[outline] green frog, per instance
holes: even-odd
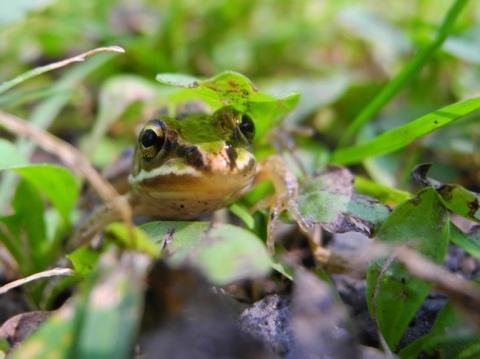
[[[160,219],[189,220],[227,206],[251,188],[253,184],[266,179],[272,180],[276,193],[269,205],[270,209],[267,244],[271,253],[274,249],[273,237],[276,219],[282,211],[287,210],[305,231],[308,227],[297,209],[296,202],[298,183],[293,173],[289,170],[280,156],[273,156],[257,163],[251,146],[255,135],[255,125],[250,116],[237,110],[230,106],[225,106],[211,114],[193,113],[183,118],[173,118],[164,116],[151,120],[145,124],[139,135],[133,157],[131,173],[129,177],[130,190],[117,201],[127,201],[132,208],[134,215],[149,215]],[[113,210],[110,203],[99,208],[79,230],[74,239],[73,243],[84,243],[89,240],[108,223],[119,219],[118,213]]]

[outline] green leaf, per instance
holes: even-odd
[[[376,156],[387,154],[405,147],[422,137],[457,120],[466,116],[479,109],[480,109],[480,97],[475,97],[464,101],[456,103],[425,115],[405,125],[382,134],[370,141],[357,145],[351,147],[338,149],[332,155],[331,162],[339,164],[351,164],[359,162],[366,158]]]
[[[48,164],[30,165],[23,155],[20,154],[15,146],[7,141],[0,139],[0,153],[2,153],[0,160],[0,171],[10,170],[18,174],[35,186],[39,190],[44,192],[53,205],[57,208],[63,219],[68,223],[71,211],[76,202],[79,192],[79,184],[76,179],[69,171],[62,167]]]
[[[248,229],[253,230],[255,226],[255,220],[249,212],[247,208],[237,203],[233,203],[230,207],[229,205],[229,210],[234,214],[240,219],[242,220],[242,221]]]
[[[2,241],[7,247],[19,265],[24,276],[37,271],[44,270],[58,253],[59,240],[62,232],[57,229],[66,229],[70,224],[70,215],[79,194],[79,185],[75,177],[64,168],[54,165],[30,165],[27,160],[23,157],[13,145],[6,141],[0,139],[0,151],[2,155],[0,161],[0,171],[11,170],[19,175],[24,179],[18,185],[12,204],[15,211],[15,216],[4,217],[0,219],[6,226],[9,232],[3,231],[0,236]],[[47,212],[39,192],[43,192],[57,210],[63,222],[50,221],[49,231],[47,231]]]
[[[290,280],[293,281],[294,274],[294,270],[291,266],[291,264],[289,265],[285,263],[281,260],[287,258],[288,258],[289,255],[286,249],[280,244],[275,247],[275,254],[272,259],[272,268]]]
[[[375,198],[383,203],[390,205],[396,205],[406,200],[411,198],[412,196],[409,192],[403,191],[380,184],[367,179],[361,176],[355,176],[355,180],[354,187],[356,191],[362,194]]]
[[[199,80],[199,79],[193,76],[185,74],[173,74],[166,73],[162,74],[158,74],[156,77],[157,81],[161,82],[162,83],[174,86],[182,87],[191,88],[195,87],[195,82],[196,84]]]
[[[17,147],[10,142],[4,139],[0,139],[0,153],[2,154],[0,157],[0,169],[6,169],[14,167],[19,166],[29,165],[29,161],[19,152]]]
[[[160,82],[166,84],[184,88],[185,90],[176,94],[174,97],[189,101],[194,96],[216,109],[225,106],[230,105],[240,111],[250,114],[255,122],[256,130],[256,139],[260,139],[266,131],[275,125],[275,121],[279,119],[281,115],[287,113],[295,107],[299,100],[299,95],[294,93],[285,95],[268,95],[258,90],[248,78],[236,72],[227,71],[219,74],[209,79],[202,80],[185,75],[175,74],[160,74],[155,78]]]
[[[6,247],[17,263],[22,276],[27,276],[31,274],[45,269],[55,260],[58,253],[58,242],[54,241],[54,236],[48,236],[47,225],[47,219],[50,213],[45,211],[45,207],[39,192],[32,184],[25,180],[21,180],[17,187],[11,203],[14,213],[8,216],[0,217],[0,240]]]
[[[31,124],[42,129],[48,128],[57,117],[61,110],[71,98],[74,89],[78,89],[80,83],[91,73],[103,65],[114,56],[112,54],[102,53],[82,63],[78,63],[70,69],[66,70],[64,76],[50,85],[51,90],[53,95],[41,103],[36,106],[30,114],[28,119]],[[4,82],[1,86],[4,90],[27,79],[37,75],[41,72],[49,71],[49,65],[47,65],[27,72],[10,81]],[[0,184],[0,203],[4,203],[8,200],[11,190],[15,182],[14,176],[5,176]],[[23,154],[30,156],[33,152],[36,146],[34,142],[26,138],[19,138],[17,143]]]
[[[248,278],[265,276],[270,271],[271,261],[264,245],[261,240],[250,232],[238,227],[227,224],[218,224],[213,226],[207,222],[193,222],[163,221],[145,224],[141,228],[147,232],[161,246],[165,243],[165,251],[170,255],[167,259],[168,263],[175,266],[192,266],[198,268],[207,278],[211,282],[216,285],[225,285]]]
[[[390,348],[394,350],[414,315],[421,306],[430,289],[430,284],[414,277],[399,263],[395,261],[386,268],[386,260],[379,260],[370,264],[367,276],[367,302],[372,316],[376,317],[381,331]],[[446,255],[450,229],[448,213],[433,189],[428,188],[421,191],[417,197],[398,205],[380,227],[377,236],[379,240],[392,244],[408,244],[430,259],[437,263],[441,263]]]
[[[21,347],[12,354],[12,358],[28,358],[37,359],[49,357],[62,358],[130,358],[140,317],[140,313],[143,301],[144,279],[151,259],[143,254],[126,252],[119,256],[117,253],[109,252],[102,256],[99,268],[90,274],[87,281],[73,300],[69,301],[53,315],[33,335],[23,342]]]
[[[38,165],[33,165],[18,167],[0,168],[0,170],[10,169],[21,176],[28,181],[38,189],[44,193],[66,222],[69,223],[70,214],[77,200],[79,193],[79,184],[76,178],[66,169],[57,165],[43,164]]]
[[[160,251],[157,245],[153,243],[152,239],[141,229],[135,226],[130,232],[124,223],[116,222],[108,225],[104,230],[106,239],[113,241],[121,245],[121,247],[131,250],[142,252],[148,254],[154,258],[159,257]]]
[[[19,219],[19,230],[25,233],[26,241],[24,249],[28,254],[28,258],[30,262],[31,273],[38,271],[44,270],[49,263],[50,244],[46,236],[46,227],[44,217],[45,207],[39,192],[31,183],[24,180],[19,183],[12,202],[12,206]]]
[[[474,227],[474,233],[468,235],[461,231],[459,228],[452,224],[451,227],[451,241],[456,245],[462,248],[466,252],[472,256],[477,257],[475,258],[480,259],[480,232],[478,226]]]
[[[480,223],[480,205],[479,201],[480,197],[478,194],[474,193],[459,185],[444,185],[437,189],[437,193],[439,194],[442,201],[447,208],[453,212],[458,214],[475,222]]]
[[[143,303],[144,280],[150,263],[150,257],[139,253],[125,252],[118,258],[116,253],[108,252],[102,257],[98,271],[89,278],[89,295],[85,310],[83,314],[81,331],[75,348],[77,353],[74,357],[101,357],[124,358],[130,357],[131,352],[135,339],[135,333],[141,317],[140,313]]]
[[[0,219],[10,230],[1,234],[2,240],[9,249],[19,264],[23,274],[27,275],[45,268],[56,254],[58,249],[58,243],[55,239],[57,229],[70,224],[70,215],[78,197],[79,186],[75,177],[63,167],[52,165],[30,165],[12,144],[4,140],[0,140],[0,151],[2,155],[0,161],[0,171],[10,170],[20,175],[23,179],[18,186],[12,204],[16,214],[15,218],[11,216]],[[51,231],[47,232],[47,213],[39,192],[43,192],[57,210],[64,222],[56,224],[50,221],[54,226],[50,227]],[[23,246],[21,256],[18,246]]]
[[[471,327],[466,319],[462,316],[450,301],[442,309],[438,315],[433,326],[428,334],[423,336],[400,351],[399,356],[404,359],[413,359],[421,357],[436,358],[476,358],[480,357],[480,337],[477,332]]]
[[[32,264],[28,254],[25,250],[21,237],[21,230],[22,220],[21,216],[17,214],[1,217],[0,218],[0,241],[7,249],[9,253],[15,260],[19,266],[21,273],[25,276],[34,272],[31,268]]]
[[[93,270],[95,265],[100,257],[101,253],[100,251],[91,249],[91,248],[86,246],[82,246],[66,256],[67,259],[72,263],[75,270],[78,274],[85,276],[89,274]]]
[[[3,359],[5,358],[7,353],[10,348],[10,346],[8,342],[5,338],[1,337],[0,338],[0,358]]]

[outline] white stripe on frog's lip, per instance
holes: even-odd
[[[187,166],[187,167],[180,169],[167,166],[162,166],[150,171],[140,170],[139,174],[134,177],[131,173],[128,178],[129,182],[140,182],[144,180],[158,177],[162,177],[172,175],[176,175],[180,176],[184,175],[200,177],[202,175],[201,172],[192,167]]]
[[[180,176],[184,176],[199,177],[205,176],[205,173],[190,166],[185,166],[184,168],[180,168],[173,166],[162,166],[157,168],[150,171],[140,170],[139,174],[134,177],[131,173],[129,176],[129,182],[141,182],[145,180],[160,177],[164,177],[172,175]],[[242,156],[242,160],[237,159],[236,164],[236,169],[239,173],[245,168],[247,168],[255,158],[253,154],[247,151],[246,155]],[[214,173],[216,172],[215,163],[212,163],[211,166],[212,166],[210,170]],[[227,172],[228,164],[224,163],[221,167]],[[217,172],[223,172],[222,170]]]

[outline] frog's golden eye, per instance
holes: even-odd
[[[255,135],[255,126],[253,121],[249,115],[243,114],[241,118],[241,121],[239,126],[241,131],[248,141],[252,141]]]
[[[139,142],[142,147],[142,153],[145,158],[148,159],[154,158],[162,148],[165,142],[165,135],[164,126],[161,122],[157,120],[153,120],[146,125],[142,131],[139,136]]]

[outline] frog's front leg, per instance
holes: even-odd
[[[68,244],[68,252],[78,248],[83,245],[89,243],[96,235],[100,233],[105,226],[116,221],[122,220],[122,216],[118,210],[115,209],[121,206],[130,206],[132,203],[131,194],[127,194],[116,197],[114,201],[103,204],[96,209],[74,233]]]
[[[301,214],[298,209],[297,201],[298,193],[298,182],[293,172],[289,169],[281,156],[277,155],[266,158],[257,165],[257,173],[255,179],[256,183],[265,180],[271,180],[275,189],[275,194],[269,203],[270,209],[267,228],[267,247],[270,253],[274,254],[274,238],[276,222],[279,216],[283,211],[288,210],[293,219],[297,222],[303,231],[307,232],[310,227]]]

